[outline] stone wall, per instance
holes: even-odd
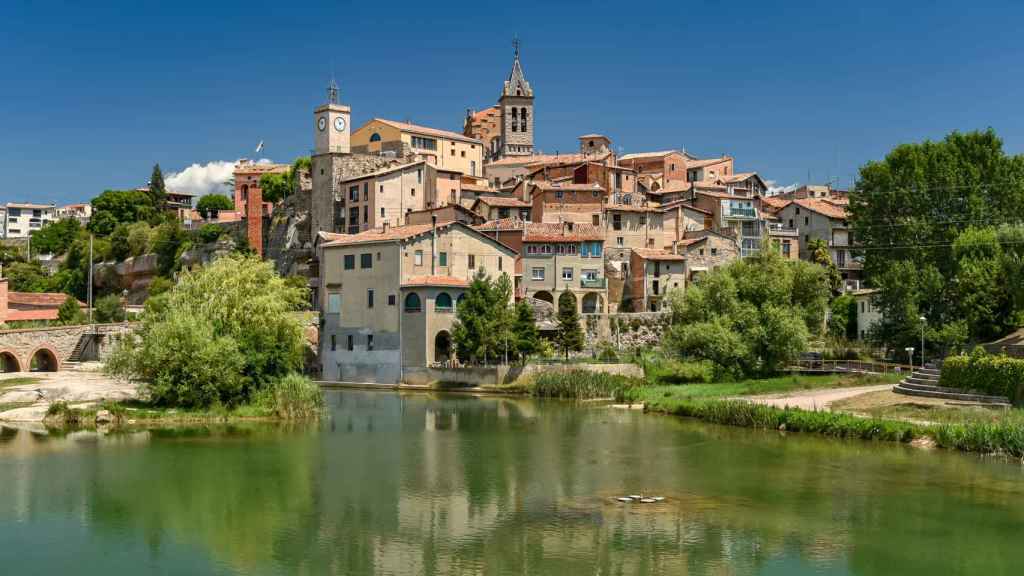
[[[617,350],[627,350],[660,345],[670,320],[670,312],[642,312],[640,313],[622,313],[605,315],[597,314],[584,316],[586,342],[598,351],[602,344],[609,344]]]
[[[0,331],[0,353],[8,353],[16,358],[20,371],[26,371],[30,369],[32,357],[40,350],[46,350],[53,354],[60,370],[84,335],[91,333],[99,335],[92,338],[86,350],[85,359],[102,359],[111,351],[113,342],[121,335],[133,329],[134,324],[111,324],[91,326],[87,325],[21,329]]]

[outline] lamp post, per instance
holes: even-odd
[[[128,297],[129,291],[125,288],[122,293],[123,311],[124,317],[124,321],[127,325],[128,321],[128,313],[127,309],[128,301]]]
[[[927,320],[923,315],[919,319],[921,322],[921,346],[920,350],[921,356],[921,367],[924,368],[925,362],[925,331]]]
[[[905,350],[908,354],[908,363],[909,361],[911,371],[913,372],[913,359],[914,347],[909,347],[905,348]]]

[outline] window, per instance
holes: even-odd
[[[373,308],[374,306],[374,289],[368,289],[367,292],[367,308]]]
[[[791,255],[791,243],[788,241],[784,241],[782,244],[782,253],[785,257],[789,258]]]
[[[451,296],[445,292],[440,292],[435,299],[435,312],[448,313],[452,312],[453,306],[453,302]]]
[[[497,260],[498,264],[498,271],[502,271],[503,269],[503,258],[502,258],[499,256]]]
[[[476,161],[474,160],[470,162],[470,172],[472,176],[476,176],[477,174],[476,165]]]
[[[809,216],[805,216],[805,226],[808,225],[809,225]]]
[[[527,108],[523,107],[520,111],[520,115],[522,122],[524,132],[526,129],[526,123],[528,116],[527,112]]]
[[[600,216],[599,214],[596,214],[592,215],[592,223],[595,227],[600,225]]]
[[[468,268],[472,270],[476,268],[475,257],[475,255],[469,253],[468,258]]]
[[[570,282],[573,278],[573,269],[570,267],[564,267],[562,270],[562,279]]]
[[[624,245],[624,241],[623,237],[617,237],[616,242],[618,247],[619,245],[620,247]]]
[[[381,137],[379,133],[374,132],[371,136],[369,140],[371,142],[377,142],[381,141]]]
[[[647,223],[647,219],[646,214],[641,214],[639,217],[639,224],[644,227]]]
[[[615,172],[614,183],[614,187],[619,190],[622,186],[622,174],[619,172]]]
[[[617,231],[622,229],[622,219],[621,214],[613,214],[613,230]]]
[[[437,143],[436,139],[415,136],[411,136],[411,144],[413,148],[417,148],[429,150],[437,150]]]
[[[354,339],[353,335],[348,335],[347,338],[347,350],[349,351],[353,351],[354,349]]]
[[[351,270],[355,268],[355,255],[348,254],[344,256],[344,270]]]
[[[419,296],[414,292],[409,293],[405,299],[404,307],[406,312],[421,312],[421,301]]]
[[[384,186],[382,185],[379,186],[379,191],[380,193],[384,193]]]
[[[705,250],[704,248],[700,248],[699,251],[699,256],[704,256],[705,254]]]
[[[557,192],[556,190],[555,197],[558,199],[562,199],[564,195],[564,192],[560,190],[558,190]]]
[[[454,147],[451,150],[451,156],[455,156],[456,155],[456,151]],[[464,153],[463,151],[463,155],[464,157]]]
[[[598,279],[598,270],[594,269],[585,269],[581,271],[581,278],[585,280],[594,280]]]
[[[350,186],[349,193],[349,200],[354,201],[358,201],[358,193],[359,189],[358,185]]]
[[[331,351],[336,351],[336,335],[332,334],[331,337]]]
[[[594,257],[601,257],[602,253],[602,244],[599,242],[593,242],[591,249],[591,255]]]
[[[369,220],[368,215],[368,205],[363,205],[363,222],[367,224]]]
[[[531,269],[531,280],[544,280],[545,276],[545,269],[542,267],[535,267]]]
[[[860,311],[862,314],[865,313],[865,302],[862,301],[860,304]]]
[[[382,207],[380,209],[380,216],[382,219],[385,218],[385,209],[386,208]]]
[[[416,190],[415,188],[411,188],[411,196],[413,196],[413,198],[416,194]],[[411,211],[411,207],[410,209],[407,209],[407,211]]]
[[[393,294],[389,294],[388,297],[388,305],[390,306],[394,306],[396,302],[396,296]]]
[[[371,352],[374,348],[374,337],[372,334],[368,334],[370,335],[367,335],[367,350]]]
[[[364,182],[363,185],[363,199],[364,201],[368,200],[368,182]]]
[[[717,256],[718,250],[716,247],[712,247],[710,250],[711,255],[713,256]]]
[[[414,254],[414,266],[422,266],[423,262],[423,250],[416,250]]]
[[[439,252],[439,265],[442,266],[447,266],[447,252]]]
[[[328,296],[328,307],[327,314],[340,314],[341,310],[341,293],[330,293]]]
[[[538,247],[535,245],[533,245],[532,244],[527,246],[527,253],[530,254],[536,254],[538,251]]]

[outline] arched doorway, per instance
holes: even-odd
[[[589,292],[584,295],[582,301],[582,313],[589,314],[601,313],[603,310],[603,300],[599,294],[595,292]]]
[[[442,363],[451,359],[452,351],[452,344],[451,337],[448,331],[442,330],[436,334],[434,341],[434,348],[435,362]]]
[[[46,348],[39,348],[32,354],[30,362],[30,371],[39,372],[52,372],[57,371],[59,365],[56,357],[52,351]]]
[[[546,291],[538,291],[532,296],[536,299],[544,301],[550,304],[554,305],[554,300],[553,296],[550,292]]]
[[[20,372],[21,370],[17,357],[12,353],[4,351],[6,352],[0,352],[0,372],[6,373],[9,372]]]

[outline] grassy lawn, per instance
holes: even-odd
[[[880,384],[896,384],[901,376],[888,375],[829,374],[831,375],[791,375],[765,379],[752,379],[734,382],[710,383],[643,387],[640,393],[640,400],[655,405],[670,404],[674,401],[719,398],[750,395],[772,394],[819,389],[865,386]]]
[[[16,386],[33,384],[41,381],[43,379],[36,377],[12,377],[14,378],[0,379],[0,389]]]
[[[990,424],[1006,423],[1011,424],[1024,424],[1024,410],[996,408],[953,403],[940,399],[910,397],[884,390],[837,401],[831,405],[831,409],[880,418],[944,424],[977,423]]]

